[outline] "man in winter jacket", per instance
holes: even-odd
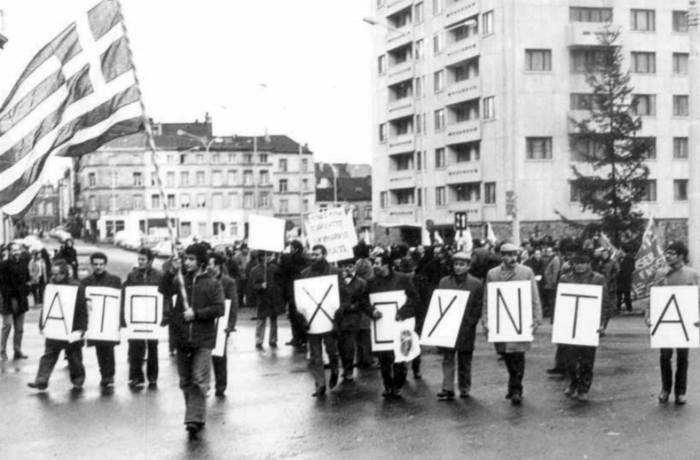
[[[368,315],[363,315],[362,307],[367,283],[364,279],[358,276],[355,271],[356,263],[354,259],[348,259],[338,263],[341,269],[342,279],[348,292],[349,299],[349,303],[346,307],[341,307],[336,313],[335,319],[339,329],[339,334],[338,343],[343,370],[343,380],[346,382],[353,382],[353,370],[358,341],[359,341],[362,321]]]
[[[282,286],[279,279],[278,266],[276,262],[274,253],[267,253],[261,250],[256,254],[259,262],[250,272],[247,283],[251,286],[252,298],[246,303],[257,307],[256,314],[257,321],[256,330],[256,349],[263,349],[266,325],[268,318],[270,323],[269,347],[277,348],[278,336],[278,325],[277,318],[287,310],[284,302]]]
[[[223,290],[219,282],[205,270],[208,260],[206,247],[200,244],[193,244],[185,250],[184,266],[186,273],[183,278],[187,299],[183,299],[177,273],[179,269],[179,261],[173,261],[171,270],[163,277],[159,290],[165,296],[177,295],[175,306],[163,321],[171,324],[177,353],[178,369],[180,377],[180,387],[183,391],[186,407],[184,423],[191,436],[195,436],[204,427],[206,419],[206,396],[209,389],[212,359],[211,353],[216,341],[216,318],[224,315],[225,304]]]
[[[58,360],[61,351],[65,351],[65,355],[68,362],[70,379],[74,390],[80,390],[85,380],[85,371],[82,359],[82,339],[71,343],[67,341],[47,339],[45,341],[45,351],[40,360],[39,367],[35,380],[29,383],[28,387],[40,390],[46,390],[52,372]],[[73,319],[72,332],[82,337],[87,329],[88,319],[85,292],[85,288],[77,281],[71,278],[69,267],[64,261],[53,263],[51,284],[69,285],[78,287]],[[45,307],[50,308],[51,304]]]
[[[14,348],[14,359],[27,359],[26,355],[21,352],[25,313],[29,310],[27,297],[30,292],[31,282],[28,265],[22,260],[22,249],[18,243],[9,243],[9,258],[0,264],[0,293],[2,297],[0,304],[0,312],[2,316],[2,328],[0,346],[0,360],[8,360],[7,344],[11,330],[14,326],[13,344]]]
[[[93,273],[81,281],[84,287],[105,287],[120,290],[122,283],[119,277],[110,273],[106,269],[108,258],[103,252],[95,252],[90,257],[90,261],[93,268]],[[94,345],[101,376],[100,387],[107,387],[114,384],[115,368],[115,358],[114,347],[120,342],[98,341],[88,340],[88,346]]]
[[[464,252],[454,253],[453,260],[454,270],[453,274],[442,279],[439,284],[438,289],[460,290],[469,291],[469,297],[459,330],[456,343],[454,348],[441,348],[443,359],[442,367],[443,373],[443,379],[442,390],[438,395],[439,400],[452,400],[455,396],[454,388],[455,356],[457,357],[458,383],[461,398],[469,397],[471,386],[471,364],[476,335],[476,328],[482,315],[483,285],[481,281],[468,274],[470,259],[470,255]]]

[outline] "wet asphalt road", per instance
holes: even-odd
[[[93,349],[84,349],[87,379],[83,393],[72,394],[65,361],[59,361],[46,392],[36,392],[25,385],[34,378],[43,349],[43,339],[38,332],[38,310],[28,314],[24,343],[28,361],[0,363],[0,459],[372,459],[603,459],[700,459],[697,434],[700,427],[700,365],[697,351],[691,352],[687,406],[660,405],[655,398],[659,390],[658,351],[649,349],[648,333],[640,316],[625,316],[613,319],[599,349],[589,404],[575,402],[562,395],[568,382],[548,377],[544,371],[552,365],[551,325],[539,329],[532,349],[527,355],[524,404],[515,408],[505,399],[507,371],[480,333],[473,363],[472,398],[439,403],[434,395],[441,389],[440,355],[424,353],[423,380],[410,378],[402,400],[386,401],[381,396],[381,381],[378,370],[356,370],[355,384],[341,384],[322,400],[312,399],[313,379],[307,370],[305,355],[285,346],[259,351],[254,348],[254,323],[245,309],[229,345],[229,385],[226,398],[208,397],[208,425],[197,441],[189,441],[183,426],[184,407],[174,359],[168,356],[166,343],[160,345],[160,375],[158,389],[131,390],[127,386],[126,344],[117,348],[117,383],[111,391],[99,389],[99,374]],[[280,343],[288,341],[291,335],[285,320],[280,326]]]

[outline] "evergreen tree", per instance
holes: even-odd
[[[577,101],[577,106],[590,110],[589,116],[582,120],[570,120],[577,132],[571,135],[571,152],[574,160],[581,163],[571,165],[575,178],[572,183],[584,211],[589,211],[599,216],[599,220],[591,224],[594,230],[605,232],[616,246],[639,237],[644,230],[643,214],[635,208],[647,193],[649,170],[644,161],[655,154],[654,147],[650,139],[637,136],[642,126],[641,117],[637,115],[637,109],[641,101],[632,95],[629,71],[624,71],[622,51],[618,43],[619,31],[607,24],[598,36],[599,46],[586,57],[592,58],[588,61],[585,75],[586,81],[593,91],[592,96]]]

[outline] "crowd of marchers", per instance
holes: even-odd
[[[3,248],[0,266],[0,310],[3,315],[1,359],[7,360],[7,341],[14,327],[14,359],[27,359],[21,348],[24,316],[32,296],[39,305],[46,282],[79,286],[72,331],[86,333],[90,302],[85,295],[85,286],[98,286],[124,289],[129,286],[157,286],[164,297],[163,327],[168,327],[170,352],[176,355],[186,406],[185,424],[190,434],[195,434],[205,425],[205,401],[213,368],[216,396],[223,396],[227,385],[226,357],[212,357],[216,336],[215,319],[224,315],[225,301],[230,301],[230,313],[226,333],[234,332],[239,308],[252,307],[256,321],[255,346],[278,345],[277,318],[287,313],[293,334],[287,345],[307,350],[314,383],[313,397],[322,397],[341,381],[353,382],[355,366],[380,368],[386,398],[400,398],[410,369],[417,380],[422,377],[420,356],[409,364],[395,362],[393,351],[371,353],[370,324],[383,315],[370,302],[370,294],[403,290],[407,298],[396,314],[396,321],[415,317],[415,330],[420,337],[433,292],[437,289],[465,290],[470,293],[454,348],[441,348],[443,383],[437,399],[445,401],[455,399],[455,372],[459,397],[469,398],[471,390],[471,364],[478,325],[487,330],[488,282],[530,281],[532,285],[532,330],[553,316],[557,285],[562,282],[603,286],[600,332],[602,336],[609,320],[616,312],[633,310],[630,295],[634,258],[625,247],[617,251],[566,242],[538,246],[528,242],[519,247],[509,243],[494,245],[477,240],[469,251],[454,245],[371,247],[362,242],[352,249],[355,257],[329,264],[325,246],[318,245],[308,248],[295,239],[281,254],[249,250],[245,244],[221,254],[212,251],[204,242],[176,248],[177,255],[164,263],[161,271],[153,267],[154,256],[148,248],[138,251],[137,264],[124,281],[107,271],[108,257],[99,251],[90,256],[93,273],[78,281],[76,253],[70,240],[51,259],[45,251],[29,253],[16,242]],[[294,281],[321,276],[338,276],[340,308],[335,312],[333,331],[318,334],[310,333],[307,319],[295,306]],[[558,345],[554,367],[547,373],[566,375],[572,380],[565,394],[585,403],[592,381],[596,347]],[[28,386],[44,391],[61,351],[66,355],[74,388],[80,390],[85,380],[82,352],[83,341],[69,342],[47,339],[36,377]],[[129,386],[158,385],[158,348],[155,340],[128,340]],[[530,343],[495,343],[495,348],[508,369],[507,398],[515,405],[522,404],[525,357]],[[688,349],[676,349],[678,363],[674,379],[671,364],[673,349],[661,349],[662,388],[658,400],[667,402],[672,391],[678,404],[685,404]],[[670,285],[698,285],[698,273],[686,266],[687,248],[678,242],[669,245],[665,254],[669,265],[663,283]],[[118,343],[88,341],[87,345],[95,347],[103,388],[114,384],[115,367],[114,348]]]

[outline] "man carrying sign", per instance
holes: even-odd
[[[533,334],[542,322],[542,315],[540,301],[534,273],[528,267],[518,264],[517,257],[519,250],[515,244],[505,243],[501,247],[502,264],[488,271],[486,279],[486,286],[493,282],[531,281],[532,315],[532,330]],[[525,367],[525,353],[530,347],[530,342],[500,342],[495,344],[495,349],[499,354],[503,354],[509,375],[507,399],[511,399],[512,405],[521,405],[523,389],[522,383]],[[485,288],[482,324],[488,334],[488,313],[489,301],[497,305],[497,299],[490,299]]]
[[[104,253],[100,252],[95,252],[90,257],[90,262],[93,268],[93,273],[82,281],[83,287],[105,287],[117,289],[121,289],[121,279],[117,276],[107,272],[106,267],[108,259]],[[98,341],[88,340],[88,346],[95,346],[96,354],[101,375],[100,387],[107,387],[114,384],[115,366],[115,361],[114,348],[119,342]]]
[[[454,348],[441,348],[443,355],[443,361],[442,365],[443,375],[442,391],[437,394],[439,400],[453,400],[455,395],[454,390],[455,356],[457,356],[458,378],[458,385],[461,398],[468,398],[471,385],[471,364],[476,334],[476,328],[482,313],[483,285],[478,279],[468,274],[470,263],[470,255],[464,252],[460,252],[453,255],[454,272],[449,276],[441,279],[438,289],[457,290],[469,291],[470,295],[464,312]]]
[[[660,363],[662,382],[662,389],[658,396],[660,402],[667,403],[673,385],[676,404],[684,405],[687,401],[686,396],[688,362],[689,348],[676,348],[677,366],[675,378],[675,387],[673,383],[673,376],[671,360],[674,350],[673,348],[661,348],[660,353]],[[698,286],[700,282],[700,277],[697,271],[685,265],[688,253],[687,247],[681,242],[673,242],[667,248],[664,254],[668,266],[668,270],[660,285],[665,286]],[[648,306],[645,315],[646,324],[651,328],[650,311]],[[695,327],[700,325],[696,322]]]
[[[80,390],[85,380],[85,371],[82,359],[82,339],[72,343],[67,341],[46,338],[45,343],[45,351],[40,360],[37,376],[33,382],[28,383],[28,387],[44,391],[48,386],[49,379],[61,352],[63,349],[68,362],[70,378],[75,390]],[[69,276],[69,267],[65,261],[61,260],[54,263],[51,270],[52,274],[51,283],[78,287],[72,326],[72,332],[82,337],[87,329],[88,323],[88,318],[85,293],[85,288]],[[50,308],[52,303],[44,302],[44,308]]]

